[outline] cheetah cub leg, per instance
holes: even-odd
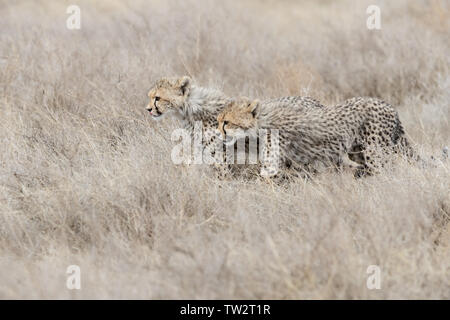
[[[280,178],[280,154],[279,145],[272,143],[272,138],[270,133],[267,133],[264,137],[260,137],[260,146],[261,148],[259,156],[259,160],[261,164],[260,175],[268,182],[278,181]]]
[[[271,159],[272,161],[264,163],[262,165],[260,169],[260,174],[263,179],[267,182],[271,184],[274,183],[278,184],[282,182],[283,178],[281,172],[279,172],[279,168],[277,164],[273,162],[276,162]]]
[[[341,163],[343,168],[354,170],[359,170],[364,169],[364,166],[361,164],[354,161],[349,158],[349,154],[346,154],[341,157]]]
[[[364,166],[363,175],[375,175],[380,173],[381,172],[381,168],[387,163],[386,159],[384,158],[385,154],[383,154],[383,151],[375,145],[374,146],[373,144],[368,146],[364,152],[364,162],[365,162]]]

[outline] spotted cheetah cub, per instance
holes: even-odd
[[[216,153],[216,150],[220,150],[223,144],[217,129],[217,114],[232,100],[219,90],[197,86],[191,78],[187,76],[181,77],[172,77],[159,79],[148,93],[149,101],[147,109],[154,120],[161,120],[167,116],[176,118],[180,120],[185,130],[194,138],[196,125],[201,124],[201,137],[197,137],[201,142],[202,160],[214,164],[215,174],[220,178],[224,178],[228,173],[230,167],[221,163],[225,162],[221,154]]]
[[[297,171],[310,170],[320,165],[354,169],[358,174],[365,173],[375,173],[383,162],[382,155],[393,152],[400,152],[411,157],[415,155],[406,138],[397,113],[388,103],[374,98],[352,98],[339,105],[319,108],[307,108],[300,111],[294,106],[285,106],[281,108],[267,108],[257,100],[251,101],[244,98],[232,102],[218,115],[218,128],[223,136],[239,137],[243,135],[256,136],[261,129],[268,130],[262,149],[262,173],[275,177],[279,176],[278,169],[293,168]],[[278,132],[278,140],[272,137],[272,132]],[[271,149],[277,140],[280,148]]]

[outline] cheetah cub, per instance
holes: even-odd
[[[376,172],[383,163],[383,156],[387,153],[401,153],[411,157],[415,155],[406,138],[397,113],[388,103],[374,98],[352,98],[339,105],[302,109],[300,113],[295,106],[285,106],[281,108],[267,108],[257,100],[251,101],[245,98],[231,102],[218,116],[218,128],[223,136],[239,137],[243,135],[256,136],[261,129],[268,130],[262,148],[262,172],[272,177],[279,176],[278,169],[293,168],[297,171],[312,171],[319,166],[349,168],[355,171],[357,175]],[[273,129],[278,130],[278,149],[272,150],[275,140],[272,136]]]
[[[229,173],[230,167],[224,164],[224,160],[221,154],[217,154],[216,151],[221,149],[223,144],[217,131],[217,114],[232,100],[219,90],[197,86],[191,78],[187,76],[179,77],[163,78],[157,81],[148,94],[149,102],[146,108],[154,120],[160,120],[166,116],[178,118],[181,122],[185,130],[194,138],[196,123],[200,123],[202,131],[200,139],[202,156],[213,163],[216,176],[223,179]]]

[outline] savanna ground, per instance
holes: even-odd
[[[448,161],[426,170],[401,161],[376,176],[355,180],[351,174],[328,173],[308,182],[299,180],[286,187],[272,187],[261,181],[217,181],[204,166],[189,168],[172,164],[170,155],[174,142],[170,141],[171,131],[179,126],[177,120],[152,121],[145,109],[147,92],[156,79],[169,75],[190,75],[201,85],[220,88],[229,95],[262,98],[290,95],[309,95],[331,105],[353,96],[375,96],[394,104],[411,139],[424,155],[439,154],[443,146],[450,144],[449,112],[450,90],[450,5],[448,1],[377,1],[129,1],[4,1],[0,1],[0,298],[153,298],[335,299],[450,298],[450,185]],[[66,7],[72,3],[81,7],[81,30],[66,29]],[[366,29],[366,7],[372,3],[381,7],[381,30]],[[66,267],[77,264],[81,269],[81,290],[66,289]],[[381,290],[369,290],[366,285],[368,265],[381,267]]]

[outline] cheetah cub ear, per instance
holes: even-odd
[[[250,101],[248,102],[247,111],[251,113],[253,117],[257,117],[255,116],[259,113],[260,101],[258,100],[253,100],[255,101]]]
[[[185,96],[189,94],[191,86],[192,80],[189,76],[183,76],[176,81],[176,87],[179,88],[183,96]]]

